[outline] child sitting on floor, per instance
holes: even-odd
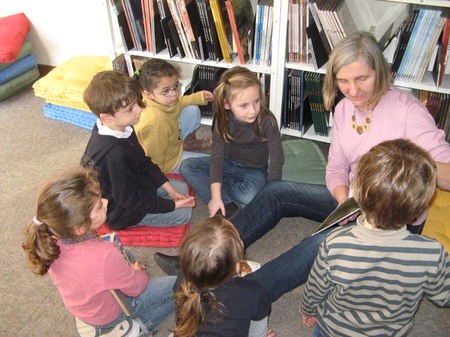
[[[151,158],[147,157],[139,143],[133,128],[139,121],[144,106],[138,82],[126,75],[113,71],[104,71],[96,74],[84,92],[84,99],[91,110],[98,118],[81,162],[83,166],[94,166],[98,171],[103,196],[109,200],[109,205],[106,222],[111,229],[117,230],[139,225],[161,227],[184,225],[191,220],[192,209],[195,205],[195,198],[188,195],[188,187],[186,183],[180,180],[168,179],[156,164],[152,162]]]
[[[142,113],[140,121],[135,128],[137,137],[147,156],[151,157],[154,163],[158,165],[164,173],[178,173],[179,164],[186,158],[204,156],[201,152],[211,149],[211,138],[196,139],[196,130],[200,127],[201,117],[199,105],[204,105],[213,100],[213,94],[205,90],[188,95],[180,96],[181,86],[178,70],[167,61],[158,59],[148,59],[136,74],[143,94],[146,107]]]
[[[172,276],[159,278],[150,280],[145,271],[145,266],[137,261],[130,265],[116,244],[100,240],[95,232],[105,221],[109,201],[102,197],[96,174],[92,169],[77,167],[47,181],[40,190],[38,197],[36,215],[28,226],[25,240],[22,246],[25,252],[32,270],[37,275],[49,274],[60,294],[66,307],[75,317],[88,324],[94,329],[92,336],[99,336],[115,331],[114,336],[124,336],[127,329],[141,329],[141,336],[152,336],[157,331],[155,327],[167,316],[173,312],[174,306],[172,289],[176,278]],[[128,319],[110,290],[119,291],[125,295],[124,301],[128,306],[131,315]]]
[[[450,306],[450,261],[448,253],[439,242],[423,236],[412,234],[406,229],[406,224],[411,223],[427,209],[435,191],[436,181],[436,165],[428,153],[408,140],[398,139],[383,142],[375,146],[360,159],[352,185],[353,194],[362,212],[355,225],[341,227],[331,232],[321,246],[307,282],[301,306],[303,321],[309,328],[315,326],[315,336],[406,336],[413,326],[413,318],[424,296],[439,306]]]
[[[241,270],[241,263],[244,258],[244,249],[243,244],[235,227],[227,220],[220,216],[216,216],[207,219],[192,228],[185,237],[181,246],[180,256],[181,274],[177,281],[175,298],[176,306],[176,326],[173,331],[175,337],[209,336],[258,337],[274,336],[273,330],[268,329],[268,317],[271,306],[264,289],[257,282],[238,276]]]

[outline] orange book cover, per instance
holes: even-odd
[[[241,64],[245,64],[246,63],[246,59],[243,52],[239,34],[236,24],[234,15],[232,1],[228,0],[225,2],[229,18],[230,24],[232,29],[234,42],[236,46],[238,56]]]

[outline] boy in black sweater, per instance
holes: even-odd
[[[107,216],[107,224],[112,229],[118,230],[138,225],[162,227],[182,225],[190,221],[195,202],[194,197],[189,196],[187,184],[179,180],[169,180],[144,152],[138,141],[132,125],[137,124],[144,106],[139,85],[135,79],[115,71],[104,71],[96,74],[84,92],[84,100],[91,110],[98,118],[84,154],[81,160],[83,166],[94,166],[98,171],[103,197],[109,200]]]

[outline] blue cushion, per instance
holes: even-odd
[[[37,62],[36,58],[33,54],[29,54],[23,58],[11,64],[5,68],[0,71],[0,84],[4,83],[26,72],[27,71],[37,67]]]
[[[97,117],[92,113],[77,109],[63,106],[57,105],[51,103],[47,103],[43,106],[44,114],[47,118],[55,119],[62,121],[82,127],[91,130],[96,122]]]

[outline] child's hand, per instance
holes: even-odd
[[[180,198],[176,200],[174,200],[175,202],[175,209],[182,208],[193,208],[195,205],[195,198],[192,196],[185,196],[184,198]]]
[[[135,270],[139,271],[141,270],[145,270],[146,268],[147,267],[143,264],[137,261],[130,266]]]
[[[225,216],[225,207],[223,202],[221,198],[212,198],[208,204],[208,209],[210,217],[214,216],[220,209],[221,211],[223,216]]]
[[[276,335],[273,329],[269,328],[267,332],[267,337],[275,337]]]
[[[204,93],[204,97],[206,101],[211,102],[214,100],[214,96],[213,93],[210,92],[206,90],[204,90],[203,93]]]
[[[316,324],[317,318],[317,316],[310,316],[306,314],[305,313],[300,305],[300,309],[299,307],[302,316],[302,320],[303,324],[307,326],[308,328],[312,328]]]
[[[180,199],[184,199],[188,197],[189,197],[189,195],[185,195],[180,193],[174,189],[168,193],[170,198],[175,201]]]

